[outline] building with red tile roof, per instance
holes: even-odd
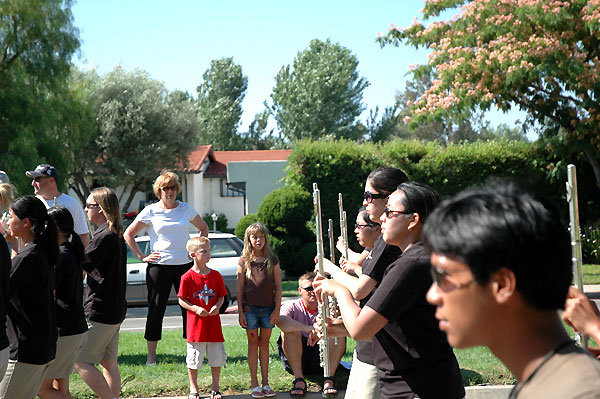
[[[218,214],[222,213],[227,216],[229,227],[233,228],[245,214],[256,212],[260,203],[265,196],[275,189],[282,186],[282,180],[285,176],[285,168],[291,150],[228,151],[214,151],[210,145],[200,146],[188,155],[187,163],[183,169],[184,177],[182,194],[183,200],[190,203],[201,215],[214,213]]]

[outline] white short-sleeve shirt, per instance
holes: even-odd
[[[58,197],[48,200],[39,195],[36,196],[45,204],[47,209],[54,206],[63,206],[69,210],[74,220],[74,231],[79,235],[90,233],[89,230],[86,217],[81,203],[76,199],[64,193],[60,193]]]
[[[150,238],[152,252],[159,252],[161,257],[157,264],[174,265],[186,264],[191,261],[186,249],[186,244],[189,238],[189,224],[198,214],[188,203],[177,201],[177,207],[170,209],[164,209],[159,206],[159,203],[152,204],[144,208],[138,215],[135,220],[143,223],[147,225],[148,234]]]

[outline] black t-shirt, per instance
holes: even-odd
[[[8,292],[9,279],[11,266],[11,260],[8,246],[3,236],[0,233],[0,350],[3,350],[9,346],[9,342],[6,330],[7,313],[8,309],[7,309],[9,301]]]
[[[9,285],[8,334],[10,342],[10,359],[37,365],[44,365],[55,358],[57,334],[55,306],[51,278],[53,267],[48,264],[47,258],[41,247],[34,243],[29,243],[23,250],[12,259]]]
[[[375,280],[378,284],[366,297],[360,300],[360,307],[363,308],[375,291],[382,279],[385,271],[389,265],[401,256],[402,252],[399,247],[387,244],[383,239],[383,235],[379,235],[374,244],[372,250],[363,263],[362,274],[366,275]],[[372,352],[372,341],[357,341],[356,346],[357,358],[361,361],[368,364],[374,365],[374,360]]]
[[[60,244],[60,259],[58,264],[55,269],[55,290],[57,323],[59,336],[67,336],[79,334],[87,331],[87,323],[85,317],[83,306],[83,271],[81,265],[78,264],[74,256],[71,243],[67,242]]]
[[[460,372],[453,352],[447,341],[445,334],[439,330],[438,322],[435,318],[435,307],[426,302],[425,296],[432,283],[430,272],[430,258],[422,243],[418,242],[407,249],[402,256],[390,265],[386,270],[380,286],[370,299],[366,305],[390,321],[377,333],[373,341],[373,356],[381,377],[402,375],[412,390],[422,398],[462,398],[465,394]],[[439,364],[444,364],[445,370],[440,370]]]
[[[87,279],[85,313],[89,320],[106,324],[119,324],[124,320],[127,308],[125,296],[126,284],[126,245],[124,239],[109,230],[106,225],[102,225],[96,232],[85,251],[90,262],[82,266],[88,272]]]

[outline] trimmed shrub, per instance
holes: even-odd
[[[244,235],[247,228],[249,226],[254,223],[259,221],[257,214],[248,214],[244,216],[243,216],[238,223],[235,228],[234,234],[243,241],[244,239]]]
[[[216,227],[217,231],[224,232],[229,232],[232,230],[228,228],[228,221],[227,217],[224,213],[220,213],[219,215],[218,213],[218,219],[216,223]],[[213,221],[211,215],[207,213],[206,212],[202,218],[206,222],[211,232],[213,229]]]

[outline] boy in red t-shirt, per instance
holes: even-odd
[[[224,347],[224,338],[222,332],[219,310],[227,293],[222,276],[218,271],[208,268],[207,264],[210,259],[210,240],[203,236],[191,238],[187,243],[186,248],[194,263],[193,267],[182,276],[178,296],[180,305],[187,310],[187,353],[186,360],[190,384],[190,393],[188,399],[199,399],[197,380],[198,371],[202,366],[205,352],[212,372],[211,399],[221,399],[219,388],[220,369],[225,365],[227,357]]]

